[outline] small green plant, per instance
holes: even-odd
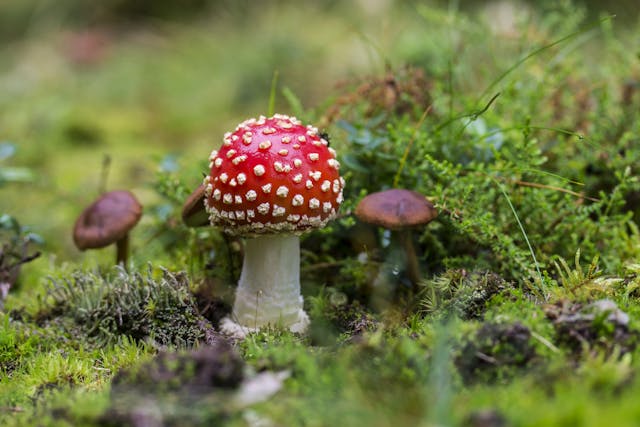
[[[605,395],[612,393],[619,393],[623,387],[629,385],[634,374],[634,369],[632,365],[632,354],[621,352],[619,348],[615,348],[613,352],[609,353],[602,351],[591,355],[587,355],[577,371],[578,376],[582,379],[585,385],[595,392]]]
[[[39,251],[32,252],[30,247],[43,243],[42,238],[38,235],[29,231],[29,228],[21,225],[14,217],[6,214],[0,214],[0,308],[9,291],[9,289],[15,285],[22,265],[32,261],[41,255]]]
[[[589,296],[589,293],[594,290],[607,291],[601,286],[606,284],[606,281],[598,279],[602,276],[602,272],[598,270],[598,255],[594,256],[586,271],[582,267],[580,261],[580,249],[576,252],[574,262],[575,266],[572,270],[564,258],[559,257],[554,262],[559,279],[559,283],[572,297],[584,300],[584,296]]]

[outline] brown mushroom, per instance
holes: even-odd
[[[421,277],[419,264],[411,236],[411,228],[417,226],[426,224],[436,218],[438,214],[433,204],[426,199],[423,195],[414,191],[402,189],[392,189],[370,194],[361,200],[355,211],[356,217],[363,222],[384,227],[396,232],[397,236],[406,256],[406,273],[414,289]]]
[[[142,213],[142,206],[130,191],[112,191],[104,194],[97,200],[83,211],[75,223],[73,238],[78,249],[82,250],[100,248],[116,243],[117,248],[116,263],[126,264],[128,256],[128,233],[138,222]]]
[[[185,225],[189,227],[197,227],[209,225],[208,213],[206,212],[205,205],[205,187],[202,183],[190,194],[185,202],[184,201],[182,212],[182,219]]]

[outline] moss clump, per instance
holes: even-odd
[[[342,333],[347,333],[351,335],[357,335],[369,330],[375,329],[377,323],[372,314],[368,312],[364,306],[356,300],[339,306],[330,305],[330,309],[325,311],[326,319]]]
[[[155,278],[151,267],[145,272],[135,272],[129,273],[122,268],[118,267],[107,275],[78,271],[72,274],[70,278],[50,279],[50,285],[43,306],[36,316],[36,320],[41,324],[54,323],[59,324],[68,334],[86,336],[90,342],[102,343],[118,341],[123,335],[138,341],[150,338],[160,345],[192,345],[204,338],[207,330],[210,326],[206,320],[198,314],[195,303],[188,289],[188,278],[182,273],[175,274],[161,268],[161,277]]]
[[[507,427],[507,421],[502,414],[495,410],[487,409],[489,410],[481,410],[472,412],[464,421],[462,425],[465,427]]]
[[[340,335],[347,338],[351,338],[359,336],[365,332],[375,330],[378,326],[378,322],[370,311],[357,300],[349,301],[347,295],[330,287],[326,295],[320,296],[315,298],[311,298],[312,304],[311,312],[312,318],[310,335],[312,340],[315,344],[326,345],[332,342]]]
[[[421,282],[422,291],[420,304],[423,312],[436,316],[440,314],[448,315],[452,313],[464,320],[478,320],[483,318],[489,302],[493,297],[513,288],[513,284],[508,282],[498,274],[492,272],[480,271],[470,272],[463,269],[450,269],[434,279]]]
[[[122,394],[129,390],[134,389],[142,393],[184,392],[190,394],[202,394],[217,388],[236,388],[243,379],[244,362],[235,350],[226,341],[218,341],[214,345],[201,347],[193,350],[179,353],[161,353],[152,360],[138,367],[121,371],[113,378],[111,396]]]
[[[640,336],[638,332],[629,328],[629,316],[617,307],[613,301],[605,299],[596,301],[590,304],[574,303],[563,301],[546,307],[545,312],[547,316],[553,323],[556,334],[556,342],[569,350],[572,355],[576,357],[582,354],[585,350],[597,353],[601,351],[607,356],[617,352],[620,356],[634,351],[637,346]]]
[[[244,362],[228,342],[219,341],[211,345],[180,353],[161,353],[152,360],[135,368],[123,370],[113,378],[111,393],[111,404],[100,420],[100,425],[106,426],[151,425],[177,426],[188,425],[214,425],[225,416],[225,395],[240,385],[244,377]]]
[[[516,322],[512,324],[484,323],[474,336],[466,340],[455,359],[455,363],[464,382],[468,384],[479,381],[484,382],[494,382],[511,377],[515,370],[527,367],[537,355],[535,348],[531,340],[531,333],[529,329],[520,323]]]

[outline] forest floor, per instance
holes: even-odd
[[[255,12],[244,2],[217,2],[208,14],[136,21],[105,19],[82,25],[50,10],[32,9],[23,33],[0,46],[0,291],[7,293],[0,310],[0,424],[4,426],[303,426],[635,426],[640,424],[640,230],[640,26],[620,25],[613,15],[594,17],[564,1],[549,8],[513,7],[506,2],[466,11],[399,2],[372,2],[369,8],[327,1],[299,9],[281,1]],[[219,320],[229,313],[242,263],[242,242],[214,227],[187,227],[181,220],[182,204],[208,171],[208,154],[222,144],[222,135],[247,118],[276,112],[293,115],[328,134],[346,184],[339,218],[301,238],[301,283],[311,327],[303,335],[268,327],[239,341],[220,334]],[[126,268],[115,266],[111,248],[78,252],[70,235],[76,218],[101,192],[130,189],[144,205],[141,222],[131,233],[131,255]],[[391,188],[406,188],[422,194],[436,206],[438,219],[410,230],[419,276],[397,231],[362,223],[352,214],[364,195]]]

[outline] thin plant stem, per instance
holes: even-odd
[[[108,176],[110,171],[111,161],[111,157],[108,153],[103,156],[101,173],[100,182],[98,190],[100,195],[106,192]]]
[[[412,136],[407,145],[400,161],[398,169],[394,178],[393,187],[397,187],[400,179],[401,173],[406,163],[409,153],[414,142],[417,134],[418,130],[424,121],[431,110],[433,105],[429,105],[424,111],[418,122],[416,124]]]
[[[527,234],[517,212],[510,199],[510,198],[504,189],[503,185],[494,178],[492,179],[499,189],[505,198],[515,218],[530,252],[538,275],[540,280],[541,286],[544,282],[542,273],[534,251]]]

